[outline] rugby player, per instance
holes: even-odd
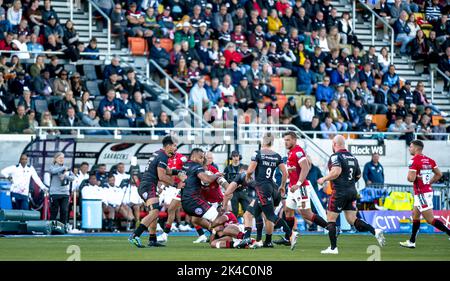
[[[128,239],[130,243],[140,248],[144,247],[140,241],[140,237],[145,230],[149,229],[150,234],[148,247],[159,247],[164,245],[158,242],[157,242],[156,229],[157,220],[160,208],[157,190],[158,183],[162,183],[169,186],[174,185],[174,181],[172,177],[178,175],[178,176],[182,182],[186,178],[185,174],[178,170],[168,168],[168,159],[175,154],[177,147],[176,140],[171,136],[165,136],[162,141],[163,148],[153,153],[144,172],[138,191],[139,195],[143,199],[145,206],[150,210],[147,216],[143,218],[140,224]]]
[[[265,216],[266,230],[266,238],[262,247],[274,247],[271,240],[274,227],[279,221],[288,238],[290,238],[291,250],[295,248],[298,232],[292,230],[284,219],[280,218],[275,214],[274,205],[274,191],[279,188],[274,187],[275,183],[273,177],[276,168],[278,167],[282,174],[282,180],[280,188],[281,195],[285,193],[285,186],[287,178],[287,172],[285,164],[282,161],[282,157],[271,149],[274,142],[274,136],[269,133],[263,137],[261,150],[254,153],[251,159],[251,162],[246,173],[246,180],[248,183],[255,172],[255,188],[258,199],[252,201],[249,207],[244,214],[245,232],[244,240],[237,247],[242,247],[251,244],[251,236],[253,217],[263,212]]]
[[[181,182],[178,177],[174,175],[174,180],[175,186],[171,186],[165,187],[163,202],[168,205],[167,211],[168,215],[167,220],[162,234],[157,237],[157,242],[167,242],[169,234],[172,228],[172,223],[174,222],[176,213],[181,206],[181,188],[177,185]],[[176,152],[173,156],[168,159],[168,167],[171,169],[182,170],[183,165],[187,160],[186,156],[180,153]]]
[[[204,199],[201,193],[202,185],[209,184],[224,176],[220,173],[208,175],[203,167],[205,158],[204,151],[198,148],[194,148],[191,153],[188,161],[183,165],[183,169],[186,173],[187,177],[184,184],[181,194],[181,201],[183,210],[192,217],[192,223],[200,226],[208,230],[212,230],[215,226],[220,224],[219,220],[221,219],[217,209]]]
[[[417,233],[420,227],[420,216],[422,215],[425,219],[427,223],[432,225],[439,230],[444,232],[450,236],[450,230],[445,226],[441,220],[435,218],[433,212],[433,195],[432,184],[437,182],[442,176],[442,174],[434,160],[424,155],[423,154],[424,143],[418,139],[411,142],[409,148],[410,154],[413,156],[409,164],[409,171],[407,177],[408,182],[413,182],[414,196],[414,206],[412,214],[413,221],[412,228],[412,233],[410,239],[404,242],[400,242],[400,246],[408,248],[415,248],[415,245]]]
[[[223,223],[217,226],[213,229],[214,234],[210,238],[210,246],[213,248],[236,248],[239,243],[244,236],[243,229],[244,227],[238,223],[236,216],[231,212],[228,211],[223,214],[227,217],[222,217]],[[253,244],[255,241],[252,241]]]
[[[327,181],[331,181],[333,191],[328,203],[327,218],[328,221],[327,228],[331,245],[320,253],[325,254],[338,254],[336,220],[341,212],[344,211],[345,217],[349,224],[354,226],[358,231],[363,232],[369,231],[377,239],[380,246],[385,246],[385,241],[382,229],[376,229],[364,221],[356,217],[357,211],[356,205],[357,193],[355,184],[361,178],[361,171],[357,159],[349,152],[345,149],[345,140],[343,136],[337,134],[332,141],[332,147],[334,154],[332,154],[328,162],[329,174],[319,179],[318,184],[322,185]]]
[[[284,210],[286,221],[291,229],[294,227],[295,219],[295,210],[299,211],[303,218],[317,224],[323,228],[326,228],[327,222],[321,217],[315,214],[311,210],[310,194],[312,187],[308,180],[306,178],[309,172],[311,165],[303,149],[297,143],[298,138],[295,132],[290,131],[283,134],[286,149],[288,149],[287,168],[289,175],[289,186]],[[290,245],[289,237],[288,236],[273,242],[276,244]]]
[[[228,203],[233,196],[235,191],[240,188],[247,188],[251,190],[255,190],[255,181],[246,182],[246,171],[249,167],[246,165],[242,165],[239,173],[227,187],[224,196],[223,206],[227,209]],[[257,234],[256,237],[256,243],[252,244],[256,247],[263,247],[264,245],[262,241],[262,231],[264,226],[262,217],[261,213],[256,214],[255,221]],[[278,195],[274,197],[274,206],[278,206],[281,201],[281,196],[279,192],[274,193]],[[277,190],[279,188],[275,185],[274,185]],[[246,205],[248,206],[251,202]]]

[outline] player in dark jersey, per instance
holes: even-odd
[[[327,227],[331,244],[331,246],[320,252],[323,254],[338,254],[336,220],[342,210],[344,212],[347,222],[354,226],[359,232],[371,232],[376,238],[380,246],[384,246],[385,241],[382,229],[375,229],[370,225],[356,216],[357,212],[356,204],[357,192],[355,184],[361,178],[361,171],[357,159],[349,152],[345,149],[345,140],[343,136],[337,135],[332,142],[332,148],[334,153],[330,158],[328,163],[329,173],[327,176],[318,179],[318,184],[322,185],[327,181],[331,181],[333,191],[328,203],[327,218],[328,222]]]
[[[286,167],[282,160],[282,157],[271,149],[274,142],[274,136],[268,132],[263,138],[261,150],[255,152],[246,174],[246,181],[250,181],[254,172],[255,174],[255,188],[258,199],[253,200],[246,212],[244,213],[245,231],[245,235],[239,247],[245,246],[251,243],[251,235],[253,218],[260,212],[264,212],[266,227],[266,238],[264,242],[264,247],[273,247],[272,240],[271,242],[274,225],[280,222],[284,230],[290,239],[292,251],[295,247],[298,235],[297,231],[292,231],[284,219],[280,218],[275,214],[274,205],[274,187],[275,183],[273,177],[276,168],[278,167],[282,174],[282,182],[280,188],[281,195],[285,193],[285,188],[287,177],[287,172]]]
[[[188,162],[183,165],[183,169],[186,173],[187,177],[184,183],[184,187],[182,190],[181,197],[182,207],[185,212],[192,217],[192,223],[201,226],[209,231],[218,224],[217,220],[222,216],[218,213],[217,209],[204,199],[201,193],[202,189],[202,183],[207,183],[208,185],[224,175],[217,173],[212,175],[208,175],[203,166],[205,158],[204,151],[198,148],[194,148],[191,153]]]
[[[142,219],[140,224],[128,239],[130,243],[140,248],[144,246],[140,242],[140,237],[143,232],[148,229],[150,234],[148,246],[153,247],[165,246],[157,241],[156,232],[157,220],[160,208],[159,204],[159,200],[157,192],[157,187],[160,182],[166,185],[173,185],[174,183],[173,175],[179,175],[180,180],[184,180],[186,176],[178,170],[172,169],[168,169],[168,159],[176,152],[177,144],[174,138],[170,136],[165,136],[162,141],[163,148],[153,153],[148,162],[148,164],[142,178],[138,191],[139,194],[149,211],[148,215]]]
[[[419,140],[415,140],[411,142],[409,149],[410,153],[413,157],[410,162],[407,178],[408,182],[413,182],[414,196],[414,206],[412,214],[413,221],[411,238],[404,242],[400,242],[401,247],[415,248],[415,242],[418,231],[420,227],[420,216],[422,215],[427,222],[450,236],[450,231],[441,220],[435,218],[433,211],[433,195],[432,184],[437,182],[442,176],[442,174],[434,160],[422,154],[424,146],[423,142]]]
[[[242,165],[238,175],[234,178],[232,182],[227,186],[225,191],[223,205],[225,209],[228,209],[228,203],[233,196],[234,195],[234,191],[240,188],[246,188],[251,191],[255,189],[255,181],[246,182],[246,172],[249,166],[245,165]],[[262,218],[261,211],[255,215],[256,233],[257,231],[256,237],[256,241],[253,245],[256,247],[263,247],[264,245],[262,241],[262,232],[264,224]],[[278,187],[275,185],[274,196],[274,206],[278,206],[281,201],[281,196],[278,191]],[[248,202],[247,206],[248,205],[252,202]]]

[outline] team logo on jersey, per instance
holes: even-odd
[[[337,155],[332,155],[330,159],[331,159],[331,163],[334,164],[338,163],[338,159]]]
[[[297,158],[299,158],[299,159],[303,157],[304,155],[304,153],[300,151],[299,150],[296,154]]]
[[[180,159],[183,163],[187,162],[187,158],[184,156],[183,155]]]
[[[148,193],[146,192],[145,191],[142,195],[142,197],[145,199],[143,200],[147,200],[148,196]]]
[[[414,161],[413,160],[412,158],[408,163],[408,167],[411,168]]]
[[[203,213],[203,212],[202,208],[197,208],[194,210],[195,214],[200,215],[204,214]]]

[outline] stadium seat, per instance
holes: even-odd
[[[117,126],[120,127],[126,127],[126,128],[130,127],[129,124],[129,123],[128,119],[122,118],[118,119],[117,120]]]
[[[83,72],[86,79],[91,81],[99,79],[97,77],[95,66],[91,64],[83,64]]]
[[[150,101],[146,103],[148,103],[148,107],[151,112],[153,112],[153,113],[155,117],[159,116],[162,110],[161,103],[162,102],[156,101]]]
[[[102,95],[100,91],[98,86],[98,82],[96,81],[86,81],[86,87],[89,92],[90,92],[91,96],[100,96]]]
[[[48,105],[47,100],[43,99],[35,99],[35,109],[37,113],[41,114],[48,110]]]
[[[275,87],[275,93],[277,94],[281,94],[282,92],[282,82],[280,77],[276,76],[271,76],[271,82],[273,87]]]
[[[76,71],[77,73],[76,65],[70,64],[68,63],[64,65],[64,69],[68,72],[69,72],[69,76],[73,75]]]
[[[282,92],[285,94],[294,94],[296,93],[297,83],[297,78],[295,77],[283,77],[281,78],[282,82]]]
[[[277,99],[278,105],[281,110],[283,110],[283,109],[287,102],[287,96],[285,95],[277,95]]]
[[[378,130],[383,132],[387,130],[387,126],[388,120],[385,114],[374,114],[372,118],[372,122],[376,124],[378,129]]]
[[[0,116],[0,132],[1,134],[6,133],[8,133],[8,128],[10,117],[11,116],[4,115],[2,116]]]
[[[148,53],[148,49],[147,42],[145,39],[138,37],[129,37],[128,39],[128,43],[129,49],[132,55],[137,56],[142,56],[147,54]]]
[[[168,38],[162,38],[160,39],[161,47],[163,48],[168,52],[170,52],[173,48],[173,40],[172,40]]]
[[[445,119],[442,116],[438,115],[433,115],[432,118],[432,125],[435,126],[439,126],[439,122],[441,119]]]

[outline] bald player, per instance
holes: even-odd
[[[337,239],[336,221],[341,211],[344,211],[345,216],[348,223],[354,226],[360,232],[369,232],[373,234],[381,246],[385,246],[385,241],[382,229],[376,229],[356,216],[357,212],[356,203],[357,197],[356,182],[361,178],[361,171],[357,160],[350,152],[346,150],[344,136],[338,135],[333,138],[332,145],[333,153],[330,158],[328,164],[329,174],[319,179],[318,184],[323,185],[326,181],[331,181],[333,191],[328,203],[327,216],[328,223],[327,228],[329,235],[331,246],[320,252],[323,254],[338,254]]]

